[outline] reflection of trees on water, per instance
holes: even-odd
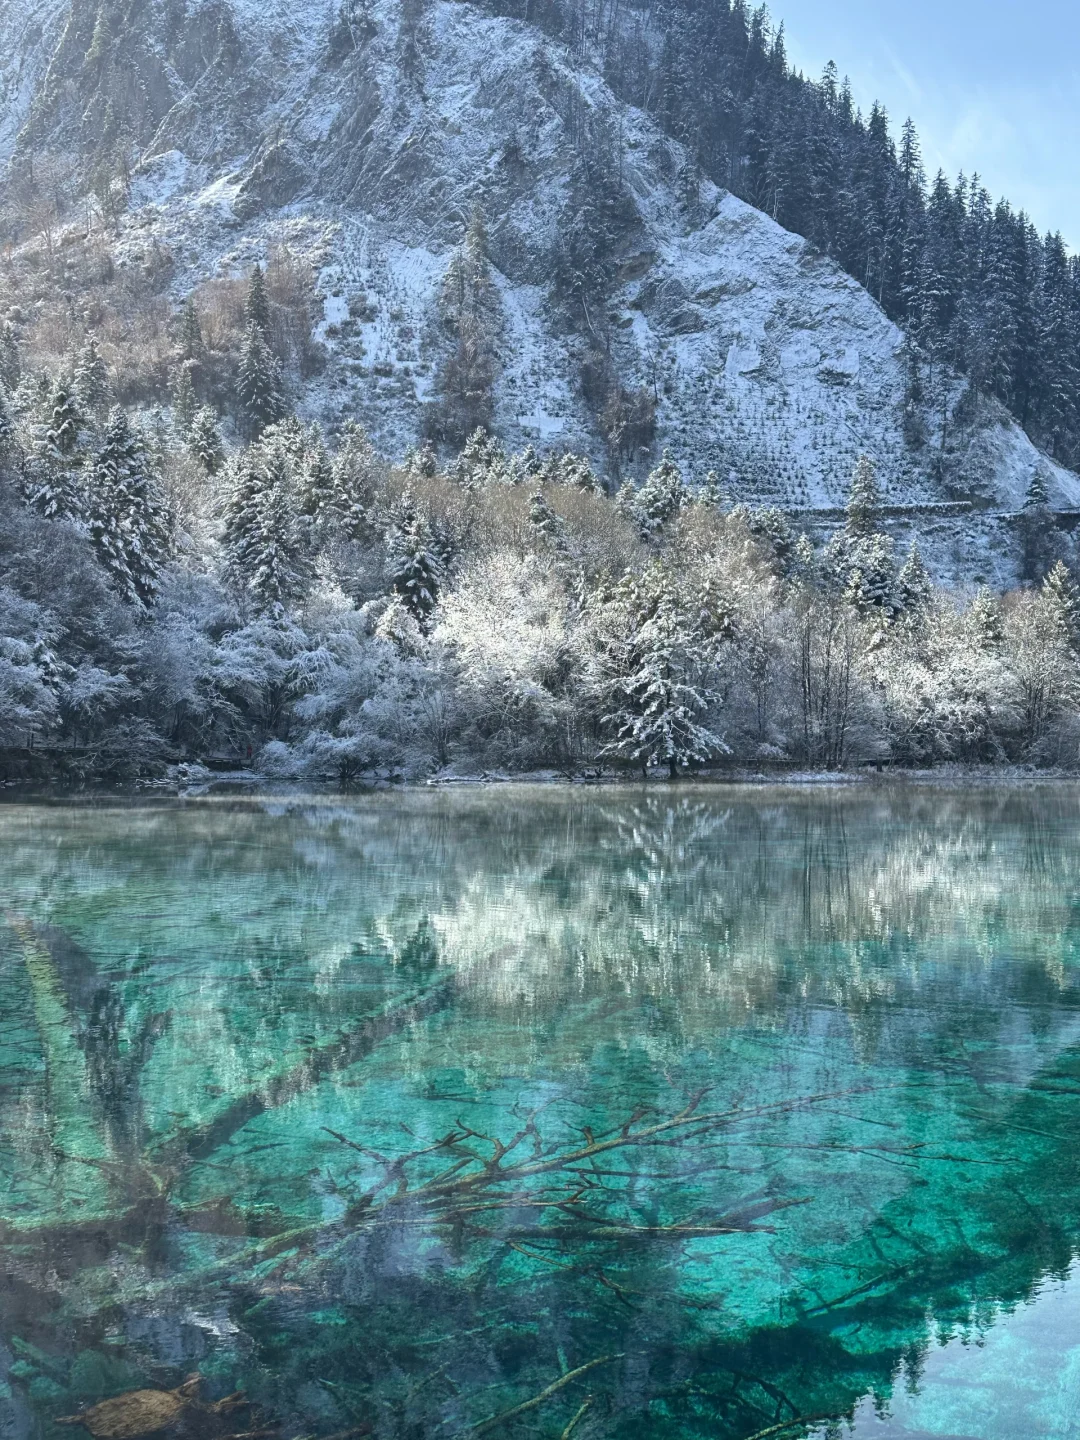
[[[87,1114],[100,1128],[100,1161],[123,1157],[128,1181],[92,1203],[96,1259],[124,1254],[106,1282],[79,1259],[88,1228],[48,1210],[48,1175],[32,1191],[44,1228],[18,1258],[19,1283],[48,1297],[58,1377],[119,1329],[135,1366],[159,1365],[191,1318],[229,1381],[256,1387],[290,1434],[328,1434],[358,1420],[387,1436],[457,1435],[488,1423],[510,1435],[604,1435],[748,1435],[799,1416],[842,1413],[928,1343],[928,1313],[953,1326],[1023,1297],[1040,1275],[1067,1265],[1080,1227],[1080,1194],[1062,1145],[1080,1083],[1075,962],[1073,803],[1066,797],[821,796],[747,800],[688,790],[653,794],[411,796],[346,804],[139,809],[116,813],[0,811],[7,903],[54,974],[82,1062]],[[49,1090],[28,1085],[29,1101],[0,1125],[15,1154],[30,1155],[48,1121]],[[708,1083],[710,1114],[737,1107],[739,1119],[636,1142]],[[535,1107],[543,1117],[498,1164],[561,1164],[508,1179],[486,1169]],[[13,941],[0,953],[0,985],[9,1004],[25,992],[27,964]],[[25,1323],[26,1289],[7,1299],[9,1329]],[[74,1259],[48,1280],[61,1230]],[[630,1125],[616,1159],[593,1146]]]

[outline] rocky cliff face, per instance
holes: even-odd
[[[442,343],[432,317],[441,278],[473,205],[483,206],[500,300],[495,417],[505,442],[604,450],[596,397],[582,377],[598,350],[621,385],[646,390],[656,403],[655,453],[665,447],[697,475],[715,468],[741,499],[816,510],[841,504],[856,456],[871,453],[894,506],[970,501],[978,513],[1018,509],[1036,469],[1042,469],[1054,505],[1080,508],[1080,479],[1043,458],[1002,410],[982,403],[937,414],[905,412],[904,338],[857,282],[765,216],[692,174],[683,151],[643,112],[618,102],[598,74],[526,23],[488,16],[462,0],[377,0],[367,9],[253,0],[134,0],[133,4],[12,0],[0,15],[0,146],[5,160],[28,153],[76,156],[86,173],[125,146],[134,159],[118,250],[134,254],[152,236],[172,255],[174,299],[211,274],[236,272],[281,242],[303,251],[316,266],[328,365],[303,391],[300,408],[332,425],[357,413],[388,453],[401,453],[416,437]],[[585,206],[586,223],[605,228],[606,267],[602,298],[583,325],[564,304],[568,230]],[[604,202],[588,210],[600,174]]]

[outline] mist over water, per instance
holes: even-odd
[[[52,1422],[111,1396],[201,1376],[196,1424],[207,1434],[574,1437],[825,1435],[854,1415],[856,1436],[1074,1436],[1080,1409],[1077,1257],[1080,1182],[1075,1150],[1080,1083],[1080,789],[734,791],[683,786],[645,790],[493,790],[341,799],[3,806],[0,826],[0,1436],[80,1435]],[[228,1417],[211,1403],[239,1389],[253,1405]]]

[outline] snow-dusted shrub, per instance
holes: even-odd
[[[461,705],[464,742],[479,756],[495,763],[521,765],[563,763],[580,750],[582,651],[584,625],[553,565],[534,555],[522,556],[503,549],[468,567],[444,598],[433,638],[446,649]]]

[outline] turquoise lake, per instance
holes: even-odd
[[[648,1437],[1062,1440],[1080,1435],[1080,788],[743,790],[685,785],[644,788],[494,788],[346,797],[3,804],[0,825],[0,1438],[10,1440],[105,1433],[60,1421],[132,1390],[171,1390],[197,1374],[199,1405],[156,1434],[587,1440]]]

